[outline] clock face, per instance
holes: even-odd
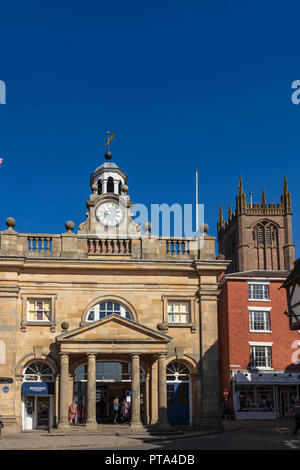
[[[103,225],[109,227],[114,227],[120,224],[123,219],[124,215],[124,211],[122,207],[116,202],[112,200],[108,200],[101,203],[96,207],[96,217],[99,222]]]

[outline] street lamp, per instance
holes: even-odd
[[[288,312],[284,312],[289,318],[290,330],[300,330],[300,258],[294,262],[294,269],[290,273],[288,277],[281,287],[284,287],[287,291]]]

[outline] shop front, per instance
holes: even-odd
[[[234,413],[237,420],[250,419],[275,419],[281,416],[285,416],[294,404],[296,396],[299,395],[300,376],[299,372],[269,371],[253,372],[242,370],[236,370],[232,372],[233,404]]]
[[[46,429],[50,429],[53,425],[54,399],[54,383],[40,382],[24,382],[22,385],[22,430]]]

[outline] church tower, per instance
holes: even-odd
[[[217,226],[218,231],[219,253],[232,260],[228,268],[228,273],[256,270],[289,270],[293,268],[294,256],[294,246],[292,241],[291,204],[291,195],[288,191],[286,176],[283,182],[283,193],[281,197],[281,202],[276,205],[272,202],[267,205],[265,192],[263,188],[261,203],[247,202],[243,187],[242,180],[240,176],[236,201],[236,209],[233,213],[230,204],[228,210],[228,221],[224,220],[221,205],[219,212],[219,218]]]

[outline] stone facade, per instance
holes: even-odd
[[[109,158],[91,176],[92,193],[87,203],[87,220],[81,224],[77,233],[73,233],[74,224],[69,220],[66,224],[67,232],[60,234],[27,234],[16,232],[13,218],[7,219],[7,229],[0,232],[0,419],[4,424],[3,433],[18,432],[25,428],[29,413],[35,413],[34,427],[38,427],[37,416],[33,408],[39,406],[41,422],[50,427],[69,428],[68,407],[74,398],[74,380],[79,366],[86,366],[85,384],[86,429],[97,427],[96,404],[99,383],[96,366],[100,361],[129,364],[130,382],[126,385],[131,391],[131,424],[134,428],[144,425],[167,427],[168,423],[167,405],[166,366],[180,363],[188,368],[189,378],[189,425],[199,428],[218,427],[220,423],[218,412],[218,336],[217,319],[218,277],[226,268],[228,263],[215,257],[215,239],[204,232],[201,250],[194,238],[179,239],[151,236],[149,223],[143,236],[138,226],[132,222],[126,175]],[[110,210],[101,211],[100,205],[107,201],[113,209],[123,198],[123,217],[118,226],[117,235],[105,224],[99,229],[99,219],[108,215]],[[183,304],[188,306],[188,314],[183,322],[168,321],[168,306]],[[38,388],[32,385],[34,380],[43,387],[53,373],[53,393],[44,394],[50,402],[34,401]],[[118,312],[111,312],[102,318],[87,319],[102,305],[113,305],[126,311],[126,317]],[[47,366],[47,377],[29,371],[38,363]],[[108,400],[113,396],[115,385],[107,381]],[[143,397],[143,413],[140,415],[141,393]],[[48,406],[48,422],[43,411]],[[23,384],[31,384],[32,393]],[[125,387],[124,380],[119,388],[119,392]]]

